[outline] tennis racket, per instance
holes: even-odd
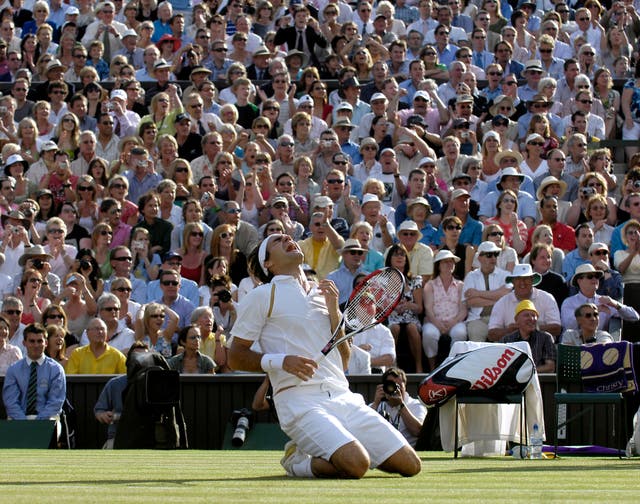
[[[342,317],[330,340],[321,351],[320,359],[332,351],[335,347],[349,338],[382,322],[391,314],[399,302],[403,294],[405,286],[404,275],[395,268],[387,267],[375,271],[367,276],[353,291],[344,310]],[[344,336],[338,337],[342,326],[346,326]]]

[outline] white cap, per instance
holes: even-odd
[[[485,241],[480,244],[478,248],[478,252],[479,254],[483,253],[494,252],[502,252],[502,250],[493,242],[489,241]]]
[[[365,204],[373,202],[379,204],[377,205],[381,205],[379,198],[374,194],[368,193],[363,196],[361,207],[362,206],[366,205]]]
[[[127,95],[125,91],[121,89],[116,89],[112,90],[110,95],[111,99],[117,98],[122,100],[127,101]]]
[[[139,37],[138,33],[135,30],[131,29],[127,29],[122,35],[122,39],[126,38],[124,37],[132,36],[137,38]]]

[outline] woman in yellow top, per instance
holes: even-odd
[[[200,328],[201,340],[200,352],[208,356],[213,359],[216,365],[216,373],[230,372],[230,368],[227,364],[227,358],[226,337],[223,332],[223,327],[216,323],[212,309],[208,306],[200,306],[193,311],[191,317],[191,323]]]
[[[142,118],[140,124],[141,125],[147,122],[151,122],[156,125],[158,132],[158,136],[164,134],[168,134],[172,136],[176,134],[175,124],[176,116],[184,111],[181,101],[177,93],[177,88],[170,85],[166,92],[161,92],[157,94],[152,98],[150,107],[152,112]]]

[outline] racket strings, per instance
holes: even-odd
[[[404,289],[404,282],[401,274],[395,270],[382,270],[378,275],[369,279],[354,295],[347,305],[345,312],[345,321],[348,327],[354,331],[372,324],[378,323],[384,320],[394,308]]]

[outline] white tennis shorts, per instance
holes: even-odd
[[[397,451],[408,444],[400,432],[374,410],[366,405],[361,395],[321,385],[295,387],[277,393],[274,399],[282,430],[297,444],[300,450],[312,456],[329,460],[337,449],[357,439],[363,445],[369,454],[372,468],[377,467]]]

